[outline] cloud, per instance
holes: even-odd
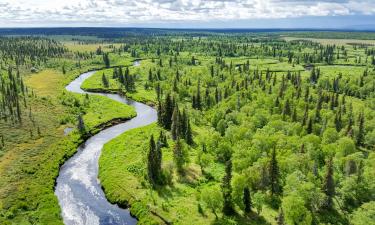
[[[73,24],[72,23],[87,25],[88,24],[138,24],[176,22],[204,22],[257,19],[296,18],[310,16],[334,16],[357,15],[375,15],[375,1],[371,0],[355,1],[357,0],[77,0],[73,1],[61,0],[0,0],[0,26],[15,25],[19,26],[40,25]]]

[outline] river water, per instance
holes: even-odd
[[[157,120],[157,114],[156,110],[149,106],[126,98],[116,94],[92,93],[80,89],[82,82],[91,76],[96,72],[88,72],[81,75],[66,87],[68,91],[76,93],[105,96],[119,102],[133,106],[137,112],[137,116],[132,119],[117,125],[108,128],[89,138],[83,145],[79,147],[77,153],[63,164],[60,170],[55,189],[55,195],[57,196],[62,212],[63,221],[67,225],[78,225],[85,224],[90,225],[123,224],[136,224],[137,220],[130,215],[129,211],[121,208],[108,202],[102,189],[98,177],[98,161],[104,144],[115,138],[128,130],[150,124]],[[138,61],[135,61],[134,66],[140,65]]]

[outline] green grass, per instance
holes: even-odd
[[[136,88],[136,92],[127,92],[126,96],[134,100],[145,103],[150,104],[155,104],[156,100],[156,94],[154,90],[150,89],[146,90],[144,85],[147,80],[149,64],[148,60],[143,60],[140,67],[130,66],[130,74],[137,76]],[[97,71],[93,76],[84,81],[82,85],[82,89],[89,91],[100,92],[117,92],[124,89],[118,81],[117,79],[113,79],[112,74],[113,76],[113,69],[106,69]],[[102,82],[102,76],[104,73],[109,82],[109,86],[105,88]]]
[[[99,177],[104,190],[109,201],[124,206],[131,205],[130,209],[131,213],[139,219],[139,224],[143,224],[164,223],[160,219],[160,217],[174,224],[211,224],[216,221],[214,214],[208,209],[204,208],[204,215],[200,214],[198,210],[198,204],[200,201],[200,191],[203,187],[213,185],[220,185],[221,177],[223,173],[223,165],[219,163],[214,163],[206,170],[214,177],[216,177],[214,181],[207,181],[201,173],[199,166],[195,163],[197,155],[197,149],[189,148],[190,163],[186,170],[186,175],[180,178],[174,170],[173,180],[173,184],[168,186],[152,189],[145,178],[147,167],[146,159],[148,151],[148,140],[152,133],[157,138],[161,128],[154,124],[148,126],[131,130],[123,134],[104,145],[99,162]],[[250,219],[239,214],[233,218],[238,224],[258,224],[265,221],[263,215],[272,222],[274,214],[274,210],[264,207],[261,217],[253,214]],[[172,149],[173,142],[169,138],[169,147],[163,149],[163,168],[173,168]],[[202,138],[207,137],[209,131],[202,129],[196,129]],[[216,222],[226,223],[222,219]],[[218,208],[219,216],[221,210]]]
[[[60,215],[60,209],[54,192],[55,178],[57,177],[60,165],[76,152],[79,145],[85,140],[75,131],[64,137],[64,128],[76,126],[76,114],[82,111],[87,131],[93,134],[99,131],[102,126],[118,122],[120,120],[128,119],[135,116],[135,110],[131,107],[102,96],[89,96],[88,101],[81,95],[68,93],[62,94],[66,85],[86,68],[71,70],[65,75],[55,70],[47,70],[28,77],[25,83],[36,92],[36,97],[28,97],[28,103],[32,108],[34,123],[30,120],[28,111],[23,112],[23,126],[16,126],[12,124],[1,122],[0,127],[5,140],[5,148],[1,150],[0,171],[0,224],[62,224],[62,219]],[[72,104],[76,99],[80,106]],[[40,128],[41,133],[37,134],[37,127]]]
[[[74,41],[70,41],[72,40],[65,41],[63,40],[64,45],[70,50],[76,52],[96,52],[96,51],[99,47],[103,50],[102,51],[108,52],[113,50],[113,48],[117,48],[120,47],[120,44],[108,44],[96,43],[84,44]],[[98,41],[101,39],[93,39],[93,41]],[[81,37],[83,38],[87,40],[86,37]]]
[[[100,96],[90,95],[89,98],[89,102],[88,106],[86,110],[87,113],[83,116],[85,123],[89,130],[97,129],[97,125],[105,124],[113,120],[125,120],[136,116],[135,109],[131,106],[109,99],[104,96]]]

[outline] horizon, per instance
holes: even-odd
[[[192,31],[196,31],[194,30],[201,31],[257,31],[261,32],[263,31],[272,32],[295,31],[302,31],[311,32],[317,31],[326,32],[324,31],[331,32],[375,32],[375,27],[373,28],[353,29],[355,28],[325,28],[305,27],[297,28],[275,27],[263,27],[255,28],[237,27],[239,28],[233,27],[185,27],[181,28],[177,27],[146,27],[138,26],[140,27],[132,26],[38,26],[26,27],[28,26],[20,27],[1,27],[0,25],[0,30],[22,30],[22,29],[26,30],[47,29],[83,29],[81,28],[88,29],[124,29],[122,30],[131,29],[159,30],[177,30],[185,31],[183,30]]]
[[[360,1],[348,0],[320,0],[316,1],[306,0],[237,0],[233,1],[225,0],[197,0],[191,1],[181,0],[79,0],[72,2],[60,0],[35,0],[31,2],[24,0],[3,0],[0,4],[0,10],[5,13],[0,14],[0,27],[4,28],[85,27],[126,27],[172,29],[180,28],[187,29],[224,29],[228,28],[239,29],[342,29],[375,30],[375,1],[367,0]]]

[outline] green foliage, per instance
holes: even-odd
[[[147,166],[148,177],[151,184],[153,185],[157,184],[161,184],[161,163],[162,157],[161,146],[159,143],[155,144],[154,137],[155,136],[151,135],[149,148]]]
[[[288,224],[293,224],[310,225],[312,222],[312,216],[311,214],[305,206],[305,204],[302,198],[296,195],[289,195],[291,196],[284,197],[282,201],[282,208],[285,212],[285,218]]]
[[[189,161],[187,149],[184,144],[180,139],[177,139],[174,146],[173,150],[174,162],[176,166],[177,170],[180,174],[184,174],[184,169],[186,165]]]
[[[351,223],[354,225],[362,225],[369,224],[367,225],[374,224],[375,218],[375,203],[374,201],[370,201],[372,202],[365,203],[352,214],[351,219]]]
[[[212,211],[213,214],[214,212],[215,217],[218,218],[217,212],[218,212],[221,207],[222,209],[223,201],[223,200],[221,192],[219,188],[220,187],[214,186],[210,187],[205,187],[201,192],[201,199],[204,203],[206,207]]]

